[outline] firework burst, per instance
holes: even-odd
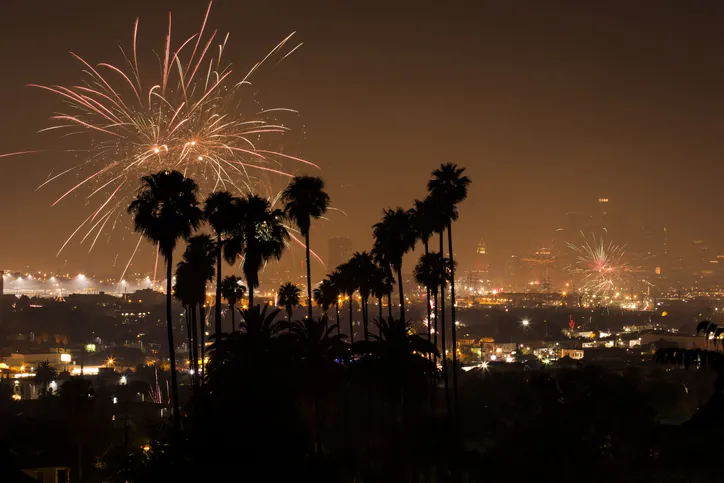
[[[140,177],[161,170],[177,169],[198,182],[202,198],[216,189],[226,189],[240,193],[251,192],[265,193],[273,201],[276,196],[273,182],[291,177],[296,167],[317,165],[303,159],[280,152],[268,146],[291,129],[274,116],[296,114],[294,110],[286,108],[259,109],[247,93],[251,76],[266,62],[272,59],[279,63],[302,45],[289,43],[293,33],[286,37],[246,73],[237,77],[223,57],[229,34],[219,36],[217,31],[206,32],[211,7],[210,2],[199,31],[174,48],[172,41],[171,14],[156,76],[148,79],[141,75],[149,70],[139,64],[138,43],[139,21],[134,24],[131,51],[122,51],[124,63],[120,65],[105,63],[92,64],[74,52],[70,54],[82,65],[83,79],[77,86],[33,86],[61,97],[65,101],[66,111],[50,117],[52,125],[40,132],[62,133],[63,137],[82,134],[88,141],[84,144],[78,164],[49,178],[39,188],[59,179],[72,178],[71,186],[54,202],[53,207],[70,195],[82,193],[91,209],[87,217],[66,240],[59,252],[75,237],[89,241],[91,251],[101,234],[114,229],[137,188]]]
[[[592,236],[590,240],[586,239],[580,246],[568,242],[568,247],[573,251],[576,257],[574,264],[567,268],[571,273],[579,276],[582,284],[582,290],[590,292],[593,296],[608,297],[622,283],[625,273],[629,271],[628,267],[624,261],[625,253],[625,246],[615,245],[611,242],[607,243],[601,238]]]

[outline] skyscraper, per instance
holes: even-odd
[[[352,255],[352,240],[348,237],[337,237],[328,239],[328,258],[327,263],[331,270],[333,270],[340,265],[348,261]]]

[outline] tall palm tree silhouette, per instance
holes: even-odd
[[[326,213],[330,202],[330,197],[324,190],[324,182],[320,177],[302,176],[296,176],[282,193],[282,200],[284,204],[284,211],[289,219],[295,223],[305,238],[307,289],[308,317],[312,319],[312,294],[310,248],[310,228],[312,219],[318,219]]]
[[[198,335],[196,327],[196,310],[197,298],[194,292],[194,276],[191,268],[186,262],[182,261],[177,266],[175,274],[175,283],[173,287],[173,295],[181,303],[185,310],[188,347],[190,366],[193,372],[194,376],[192,380],[195,386],[198,372],[198,356],[197,339]]]
[[[398,285],[400,304],[400,319],[405,322],[405,309],[402,273],[402,264],[403,256],[414,247],[415,239],[415,233],[413,228],[411,211],[398,208],[385,210],[382,221],[374,225],[374,246],[373,251],[377,260],[386,260],[396,272]]]
[[[173,422],[176,435],[180,430],[180,417],[175,352],[173,337],[172,304],[173,251],[180,239],[188,239],[195,230],[202,224],[203,214],[197,198],[198,188],[195,182],[177,171],[163,171],[141,178],[141,185],[136,197],[128,207],[128,211],[133,217],[134,229],[158,246],[160,253],[164,257],[167,269],[166,316],[173,405]]]
[[[313,298],[315,303],[321,307],[324,316],[327,317],[329,308],[331,305],[336,304],[339,293],[337,289],[329,278],[325,278],[313,291]]]
[[[339,269],[337,269],[329,274],[327,278],[337,295],[337,299],[335,301],[335,307],[336,323],[338,327],[341,327],[340,313],[339,306],[340,302],[340,298],[345,294],[343,280],[343,275]]]
[[[348,261],[337,267],[337,271],[335,273],[335,283],[339,286],[340,292],[348,296],[349,302],[349,333],[350,343],[354,343],[354,329],[353,308],[354,294],[358,287],[357,282],[357,274],[354,266]]]
[[[385,296],[389,297],[393,290],[394,279],[390,273],[389,267],[386,268],[376,265],[374,271],[372,286],[372,295],[378,300],[378,320],[383,320],[383,299]],[[388,309],[391,313],[391,303],[388,303]]]
[[[243,298],[246,293],[246,288],[242,283],[242,281],[239,277],[233,276],[228,276],[223,279],[221,285],[221,291],[223,298],[227,300],[231,314],[231,322],[232,328],[230,332],[234,332],[236,330],[235,317],[235,304]]]
[[[464,175],[465,169],[451,163],[442,165],[432,173],[432,178],[428,183],[428,191],[436,207],[440,210],[445,221],[448,234],[448,248],[453,270],[450,282],[451,306],[451,325],[452,345],[454,406],[457,410],[458,398],[457,365],[457,348],[455,306],[454,255],[453,247],[452,224],[458,217],[457,205],[467,198],[468,187],[472,181]],[[439,251],[443,253],[442,244]]]
[[[266,199],[254,194],[249,194],[237,202],[237,218],[239,222],[234,232],[230,246],[232,253],[238,253],[237,247],[243,244],[244,248],[244,260],[242,266],[242,270],[246,279],[249,297],[249,309],[254,306],[254,290],[259,284],[258,274],[263,264],[274,259],[279,261],[286,246],[289,236],[287,229],[283,226],[284,214],[281,210],[271,208],[270,202]]]
[[[428,328],[427,333],[429,341],[433,328],[434,332],[432,340],[433,345],[438,349],[438,344],[437,337],[440,332],[442,349],[440,352],[443,358],[442,368],[446,407],[449,413],[451,408],[450,401],[449,382],[445,351],[446,347],[446,330],[444,318],[442,318],[440,328],[438,328],[437,303],[439,289],[444,289],[450,278],[452,272],[450,260],[444,257],[438,252],[430,252],[421,256],[414,270],[414,275],[417,282],[430,290],[434,299],[435,313],[431,314],[430,308],[428,306]],[[434,327],[430,326],[434,321]]]
[[[183,254],[183,262],[188,268],[192,282],[192,287],[193,299],[199,310],[200,339],[198,339],[201,363],[201,376],[196,381],[203,383],[205,352],[206,313],[205,308],[207,283],[213,280],[216,256],[216,248],[214,240],[208,235],[197,235],[190,238]]]
[[[234,217],[236,213],[235,205],[237,199],[229,191],[217,191],[210,194],[205,201],[204,210],[204,214],[216,236],[216,282],[215,315],[214,319],[217,338],[222,332],[221,309],[222,287],[222,253],[224,237],[228,235],[233,228],[234,224]]]
[[[425,255],[429,254],[429,243],[430,239],[435,232],[440,230],[439,218],[436,214],[436,208],[432,199],[428,197],[424,200],[415,200],[413,211],[413,223],[415,228],[416,236],[419,237],[423,245]],[[424,285],[426,288],[426,301],[428,321],[428,339],[430,339],[431,307],[431,299],[432,287],[429,285]],[[421,283],[418,278],[418,283]]]
[[[298,286],[290,282],[286,282],[279,287],[277,295],[277,304],[285,308],[287,315],[287,319],[290,323],[292,320],[292,312],[294,307],[298,306],[300,302],[301,292]]]
[[[353,270],[357,288],[360,294],[364,334],[364,339],[369,340],[369,326],[368,301],[372,290],[377,269],[371,254],[365,251],[363,252],[355,252],[349,262]]]

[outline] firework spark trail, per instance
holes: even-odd
[[[77,165],[47,179],[38,189],[74,174],[79,178],[54,202],[53,206],[82,188],[90,190],[86,203],[98,199],[89,216],[75,230],[61,248],[60,253],[85,224],[93,224],[83,240],[95,232],[91,250],[107,226],[115,230],[117,215],[133,197],[140,177],[159,171],[174,168],[197,181],[202,199],[214,189],[232,187],[237,191],[272,191],[274,184],[292,176],[298,167],[320,168],[308,160],[268,148],[271,143],[277,143],[290,128],[272,116],[299,113],[289,108],[254,109],[249,115],[244,114],[254,98],[248,98],[244,89],[252,75],[271,59],[280,63],[301,46],[286,47],[294,32],[277,44],[239,80],[234,78],[230,64],[224,63],[223,54],[228,38],[208,27],[213,3],[209,3],[199,30],[174,48],[171,14],[166,28],[156,78],[146,79],[141,73],[143,66],[139,54],[139,19],[134,22],[130,58],[121,47],[125,63],[120,65],[104,62],[93,64],[75,52],[70,55],[82,65],[83,81],[71,86],[29,84],[63,99],[67,111],[50,116],[51,125],[40,131],[88,134],[89,144],[88,154]],[[0,157],[36,153],[42,151],[21,151]]]
[[[602,238],[598,239],[593,235],[591,240],[585,239],[584,243],[579,246],[568,242],[568,246],[576,256],[575,263],[567,268],[572,274],[580,275],[583,289],[589,291],[594,295],[603,297],[608,296],[623,282],[624,275],[629,269],[624,260],[625,254],[625,246],[614,245],[611,241],[607,245]]]

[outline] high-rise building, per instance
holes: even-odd
[[[352,255],[352,239],[348,237],[336,237],[328,239],[328,257],[327,261],[328,267],[332,270],[349,260]]]
[[[490,275],[489,277],[490,266],[485,241],[481,240],[480,241],[476,248],[476,254],[473,269],[468,272],[467,275],[466,286],[469,292],[476,293],[488,288],[490,284]]]

